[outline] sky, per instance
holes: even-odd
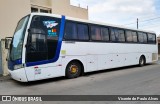
[[[98,22],[102,22],[110,24],[123,26],[136,29],[137,27],[137,17],[139,21],[139,29],[152,31],[156,32],[157,36],[159,36],[160,34],[160,0],[71,0],[71,5],[73,5],[77,6],[80,4],[81,7],[86,8],[87,8],[88,5],[89,16],[89,20],[97,21]]]

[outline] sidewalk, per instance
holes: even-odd
[[[10,75],[5,76],[1,75],[0,76],[0,82],[11,79]]]

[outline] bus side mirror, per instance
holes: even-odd
[[[12,37],[6,37],[5,40],[5,49],[9,49],[10,48],[11,40],[12,42]]]

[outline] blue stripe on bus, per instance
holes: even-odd
[[[17,64],[22,64],[22,59],[19,59],[14,62]]]
[[[64,32],[65,20],[65,16],[62,16],[60,30],[58,42],[57,47],[56,53],[54,58],[49,60],[40,61],[36,62],[32,62],[26,63],[26,65],[27,67],[32,66],[45,64],[55,62],[59,59],[60,52],[62,43],[63,36]]]
[[[8,60],[8,69],[13,70],[15,65],[23,64],[22,63],[22,59],[19,59],[14,61]]]

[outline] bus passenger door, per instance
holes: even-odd
[[[28,80],[34,80],[32,79],[36,80],[45,78],[48,72],[47,70],[48,70],[44,63],[48,58],[48,54],[47,43],[46,38],[47,38],[45,34],[39,33],[32,33],[30,34],[29,35],[28,42],[26,48],[26,61],[27,65],[26,70],[27,75],[28,75],[31,77],[27,77],[29,78],[34,76],[34,78]],[[31,29],[35,31],[41,32],[41,30],[39,29]],[[34,75],[31,76],[29,75],[29,73]]]
[[[87,72],[93,71],[97,70],[97,67],[98,63],[97,65],[98,60],[96,55],[87,55]]]
[[[59,39],[60,29],[60,25],[61,19],[59,18],[50,17],[46,16],[39,16],[37,15],[33,17],[32,20],[30,27],[28,31],[28,34],[26,48],[26,60],[25,58],[26,64],[26,73],[29,73],[26,75],[32,74],[32,76],[28,77],[28,78],[32,77],[31,81],[32,80],[34,75],[35,80],[42,79],[46,78],[51,77],[54,75],[59,75],[60,71],[58,70],[62,67],[59,67],[60,60],[57,59],[57,53],[56,53],[58,48],[57,47],[59,43],[58,41]]]

